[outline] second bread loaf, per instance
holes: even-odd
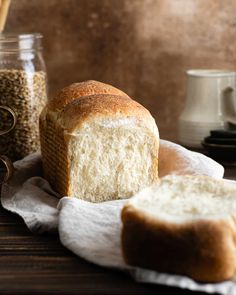
[[[146,189],[139,193],[126,204],[122,212],[123,227],[122,236],[122,245],[124,258],[127,263],[139,267],[188,276],[196,280],[206,282],[216,282],[229,279],[236,275],[236,186],[205,176],[172,176],[163,177],[159,183],[152,187]]]

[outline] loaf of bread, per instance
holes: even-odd
[[[155,121],[148,110],[121,91],[109,85],[94,81],[89,81],[81,83],[76,83],[63,89],[45,108],[40,117],[40,135],[43,166],[45,178],[49,181],[53,188],[63,196],[75,196],[82,199],[94,202],[130,197],[140,190],[156,182],[158,178],[158,159],[159,137],[158,131]]]
[[[123,228],[122,233],[122,246],[124,258],[128,264],[158,271],[185,275],[202,282],[216,282],[229,279],[236,275],[236,187],[221,180],[216,180],[206,176],[173,176],[165,176],[155,185],[140,192],[134,197],[130,199],[124,207],[122,213]]]

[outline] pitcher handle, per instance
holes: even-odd
[[[8,133],[13,129],[14,129],[15,126],[17,121],[17,117],[15,112],[10,108],[6,106],[0,106],[0,110],[2,109],[8,112],[9,112],[13,119],[12,122],[11,126],[8,129],[4,130],[0,130],[0,136]]]
[[[233,87],[227,87],[224,92],[223,94],[222,107],[222,112],[223,118],[225,123],[230,123],[236,125],[236,99],[235,95],[236,89]]]
[[[13,173],[14,169],[13,165],[10,159],[7,157],[3,155],[0,155],[0,161],[2,161],[6,168],[6,173],[2,181],[0,179],[0,184],[2,184],[8,181],[11,177]]]

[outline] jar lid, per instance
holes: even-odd
[[[42,45],[41,40],[43,36],[39,33],[16,34],[9,33],[2,33],[4,34],[0,34],[0,52],[9,52],[26,51],[42,50]]]

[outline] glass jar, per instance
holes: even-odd
[[[16,121],[14,127],[10,132],[4,133],[0,136],[0,154],[8,157],[13,161],[20,159],[31,153],[39,150],[39,130],[38,123],[39,115],[46,103],[47,99],[47,82],[45,65],[42,53],[42,34],[22,34],[18,35],[10,34],[1,34],[0,37],[0,123],[0,131],[9,129],[12,124],[13,117]]]

